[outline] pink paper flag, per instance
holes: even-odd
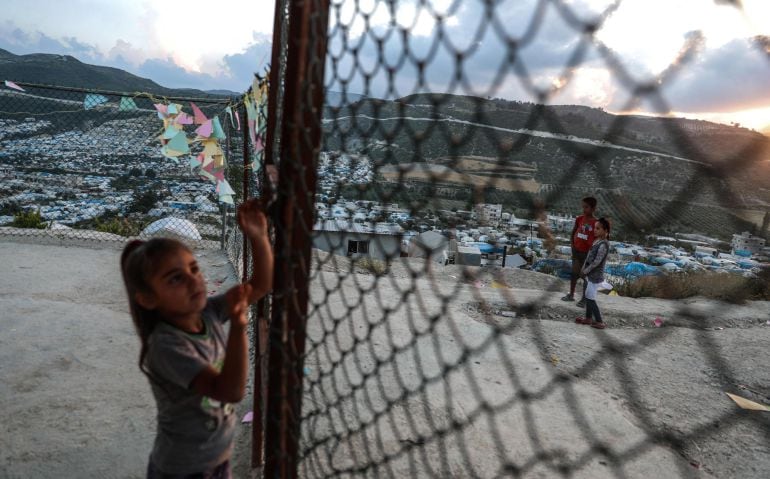
[[[264,148],[264,147],[261,136],[257,136],[254,148],[257,153],[261,152]]]
[[[195,124],[199,124],[200,125],[204,124],[208,120],[204,113],[195,104],[191,102],[190,104],[193,111]]]
[[[163,104],[159,104],[161,103],[157,104],[154,104],[154,106],[158,112],[164,114],[164,115],[168,113],[167,112],[168,106]]]
[[[191,116],[184,112],[180,112],[177,116],[175,120],[177,124],[186,125],[194,124],[193,123],[193,119]]]
[[[212,134],[213,129],[212,120],[207,120],[199,127],[195,130],[198,135],[202,137],[207,138]],[[197,118],[196,121],[197,124]]]
[[[212,175],[217,179],[220,182],[224,181],[224,171],[225,170],[221,169],[217,171]]]
[[[249,128],[249,132],[252,144],[256,144],[255,120],[249,120],[248,123]]]
[[[6,79],[4,83],[6,87],[14,89],[20,91],[24,92],[25,90],[15,83],[11,81],[7,80]]]
[[[242,420],[242,423],[251,423],[253,420],[253,411],[248,411],[244,416]]]

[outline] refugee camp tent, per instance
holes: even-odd
[[[640,262],[631,262],[624,264],[608,264],[605,269],[608,274],[628,279],[639,278],[637,277],[657,275],[663,274],[657,268]]]
[[[197,241],[201,241],[202,238],[196,226],[188,220],[174,217],[168,217],[156,221],[147,226],[141,233],[140,237],[163,237],[177,239],[184,242]]]
[[[443,235],[435,231],[427,231],[413,237],[409,243],[408,252],[409,257],[422,258],[429,258],[440,263],[444,263],[447,255],[448,239]]]

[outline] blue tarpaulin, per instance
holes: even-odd
[[[608,274],[625,278],[632,278],[644,276],[658,275],[662,274],[657,268],[640,262],[630,262],[630,263],[618,265],[607,265],[605,269]]]

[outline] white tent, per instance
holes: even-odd
[[[172,217],[168,217],[156,221],[152,223],[143,230],[141,234],[142,237],[164,237],[178,239],[184,241],[200,241],[202,238],[196,226],[191,222],[185,219]]]
[[[435,231],[427,231],[412,238],[409,245],[408,252],[408,257],[430,258],[437,262],[444,263],[447,255],[448,241],[446,237]]]

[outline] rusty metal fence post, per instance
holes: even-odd
[[[329,0],[289,0],[289,15],[288,47],[283,100],[283,114],[280,126],[280,156],[277,206],[274,219],[276,236],[275,249],[276,262],[269,349],[269,377],[266,420],[265,477],[295,478],[298,469],[303,366],[307,306],[309,294],[308,282],[311,254],[311,238],[314,209],[313,204],[317,176],[315,167],[320,149],[322,112],[324,93],[324,70]]]

